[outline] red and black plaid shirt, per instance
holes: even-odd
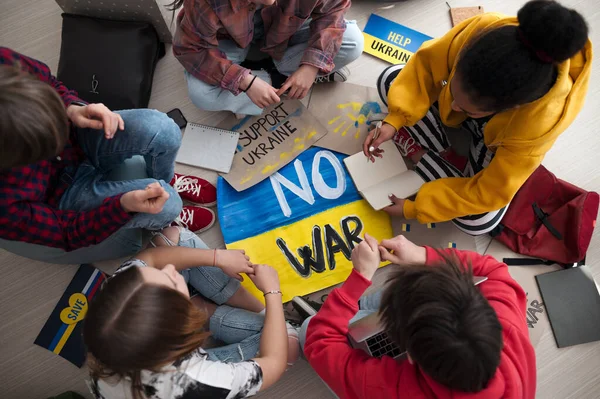
[[[120,195],[107,198],[101,206],[92,210],[82,212],[58,209],[58,203],[70,184],[61,177],[66,167],[72,166],[76,167],[85,160],[85,155],[77,143],[74,130],[72,128],[69,141],[60,155],[52,159],[40,161],[34,164],[0,171],[0,237],[8,240],[21,241],[64,249],[68,251],[96,244],[104,240],[130,220],[132,215],[124,211],[120,204]],[[52,86],[60,95],[66,107],[79,100],[76,92],[68,89],[52,75],[50,69],[45,64],[17,53],[8,48],[0,47],[0,65],[20,65],[22,70],[35,76]]]
[[[240,48],[245,48],[251,43],[254,32],[253,20],[257,5],[248,0],[195,0],[184,2],[184,6],[177,19],[177,28],[173,41],[173,53],[187,71],[201,81],[230,91],[236,95],[240,93],[239,84],[250,71],[230,61],[218,48],[218,41],[222,39],[232,39]],[[346,25],[344,17],[351,4],[351,0],[278,0],[275,4],[260,9],[265,28],[264,42],[261,50],[277,60],[281,59],[288,46],[289,40],[307,20],[311,17],[310,27],[311,35],[301,63],[315,66],[324,74],[329,73],[334,67],[333,60],[339,51]]]

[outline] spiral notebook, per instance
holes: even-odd
[[[194,123],[188,123],[184,133],[182,143],[176,159],[177,162],[206,169],[214,170],[219,172],[226,173],[230,171],[235,153],[240,133]]]

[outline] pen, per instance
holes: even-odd
[[[382,121],[378,121],[376,125],[376,129],[373,137],[373,141],[377,140],[378,137],[380,132],[380,129],[382,125]],[[369,151],[369,153],[371,153],[376,149],[372,146],[370,146]],[[370,159],[370,158],[368,156],[367,161],[368,163]]]

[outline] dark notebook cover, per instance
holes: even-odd
[[[536,276],[536,278],[558,347],[565,347],[600,340],[600,294],[588,266],[581,266]]]

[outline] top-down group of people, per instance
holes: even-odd
[[[111,276],[91,304],[83,325],[94,394],[99,398],[241,398],[271,386],[302,353],[335,395],[344,398],[535,398],[536,362],[526,323],[526,293],[509,275],[506,264],[471,252],[420,247],[400,236],[379,242],[367,234],[351,253],[354,269],[344,284],[331,292],[320,311],[297,328],[285,322],[277,272],[271,266],[254,264],[243,251],[210,249],[195,235],[215,223],[216,188],[204,179],[175,173],[174,162],[181,140],[181,130],[164,113],[145,109],[112,111],[101,104],[86,104],[52,75],[47,65],[6,48],[0,48],[0,224],[0,247],[39,260],[60,263],[88,262],[136,254]],[[515,18],[489,12],[464,21],[439,38],[426,42],[406,65],[385,68],[377,83],[381,99],[389,107],[377,138],[372,130],[364,143],[365,156],[376,163],[382,141],[393,140],[426,182],[413,200],[394,197],[386,212],[423,223],[449,221],[472,235],[488,233],[499,223],[513,196],[581,109],[589,82],[592,54],[587,25],[580,14],[553,1],[535,0],[526,3]],[[176,0],[169,7],[179,10],[173,52],[184,68],[191,100],[198,108],[254,116],[283,97],[303,98],[315,83],[347,80],[348,64],[360,56],[364,39],[356,23],[344,19],[351,0]],[[347,344],[349,320],[377,311],[391,340],[407,351],[406,359],[376,358]],[[444,126],[466,128],[472,139],[468,157],[459,156],[451,147]],[[398,265],[383,290],[363,297],[382,259]],[[239,285],[244,273],[264,295],[264,304]],[[244,61],[253,44],[270,58],[254,64]],[[140,229],[153,231],[149,247],[141,251]],[[225,346],[203,347],[208,336]],[[489,279],[474,287],[473,275]],[[189,285],[201,294],[190,299]]]

